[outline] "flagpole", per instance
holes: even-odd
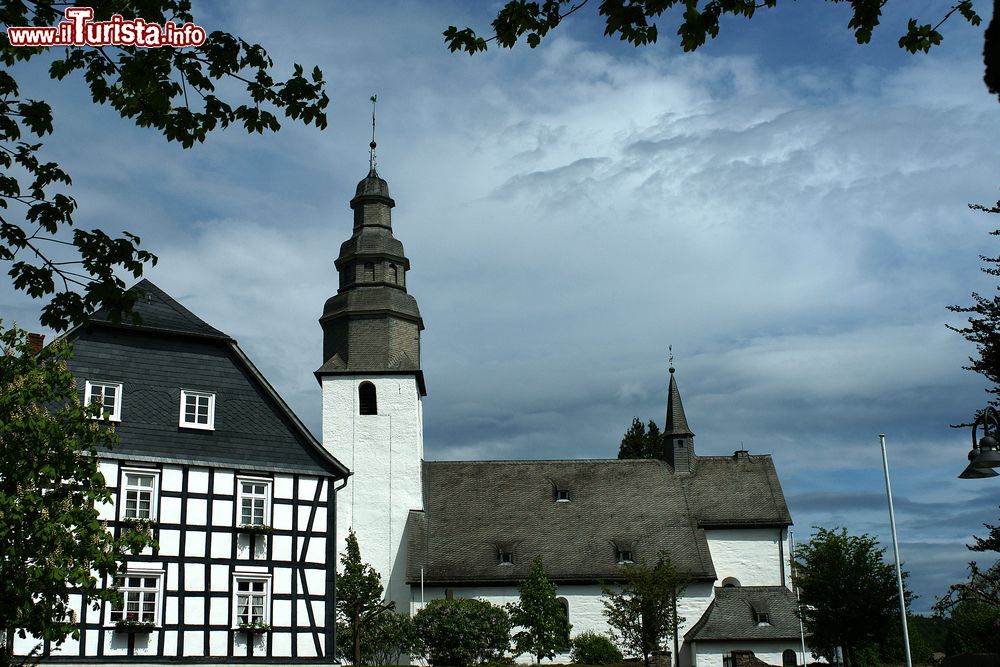
[[[885,441],[885,434],[879,434],[883,463],[892,539],[899,598],[900,612],[901,616],[906,663],[907,667],[912,667],[906,612],[905,597],[900,562],[892,497]]]

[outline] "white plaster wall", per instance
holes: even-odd
[[[609,635],[610,631],[604,612],[601,587],[595,584],[587,585],[562,585],[557,587],[557,596],[568,600],[572,637],[587,632],[594,632]],[[700,582],[689,585],[678,600],[678,614],[685,619],[679,628],[678,635],[682,665],[690,665],[690,661],[683,658],[691,652],[684,644],[683,636],[700,618],[711,601],[713,594],[713,585],[709,582]],[[499,605],[517,602],[519,598],[517,585],[508,586],[476,587],[452,587],[454,598],[477,598]],[[424,587],[424,605],[434,599],[446,598],[446,587]],[[414,585],[410,610],[413,615],[421,608],[421,593],[419,585]],[[566,664],[570,661],[569,654],[563,654],[545,662]],[[533,656],[522,655],[517,658],[518,663],[533,663]]]
[[[696,663],[693,667],[723,667],[723,658],[729,655],[735,650],[751,650],[756,657],[770,665],[781,666],[783,650],[790,649],[796,653],[796,660],[801,662],[801,643],[797,641],[780,642],[776,641],[758,641],[756,642],[700,642],[696,644]],[[808,655],[807,659],[812,659]]]
[[[718,578],[719,586],[726,577],[736,577],[742,586],[775,586],[782,585],[782,570],[787,571],[787,531],[780,528],[742,528],[738,529],[705,529],[709,548]],[[784,542],[779,550],[779,540]],[[788,585],[787,573],[784,584]]]
[[[406,520],[410,509],[422,509],[421,466],[423,443],[421,398],[415,377],[397,375],[375,376],[332,376],[323,378],[323,445],[354,473],[337,496],[337,553],[342,553],[349,528],[356,532],[363,559],[370,563],[381,575],[387,599],[395,601],[399,609],[409,605],[410,593],[405,581],[406,557]],[[378,415],[359,415],[358,388],[362,381],[371,381],[376,387]]]

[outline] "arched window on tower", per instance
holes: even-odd
[[[734,577],[728,577],[723,579],[721,583],[722,587],[737,588],[741,586],[739,580]]]
[[[359,410],[361,415],[377,415],[377,403],[376,388],[373,383],[366,381],[360,384],[358,389],[359,401]]]
[[[389,264],[389,281],[394,284],[398,284],[398,272],[396,264]]]
[[[561,608],[563,615],[565,619],[565,628],[566,634],[565,639],[569,641],[569,634],[571,627],[569,620],[569,604],[568,600],[564,597],[560,597],[556,599]]]
[[[366,262],[364,265],[364,279],[367,281],[374,281],[374,263],[370,262]]]
[[[783,667],[796,667],[797,663],[797,657],[795,651],[791,649],[786,649],[782,654]]]

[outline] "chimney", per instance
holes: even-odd
[[[37,333],[28,333],[28,343],[36,353],[40,353],[44,346],[45,335]]]
[[[741,449],[734,452],[734,458],[735,460],[744,462],[749,461],[749,454],[748,450]]]

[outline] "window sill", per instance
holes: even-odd
[[[196,430],[201,430],[214,431],[214,424],[212,425],[185,423],[181,422],[183,423],[179,423],[179,428],[191,429]]]
[[[241,624],[233,630],[250,635],[264,634],[271,631],[271,625],[265,623],[253,624]]]
[[[251,535],[269,535],[273,533],[273,528],[269,526],[261,524],[241,524],[237,530],[241,533]]]

